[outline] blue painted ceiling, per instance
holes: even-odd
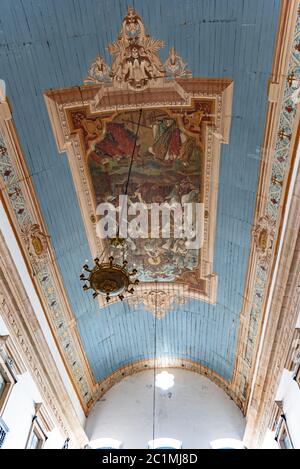
[[[93,59],[99,52],[111,63],[105,46],[116,39],[123,17],[127,10],[127,2],[120,0],[0,0],[0,78],[5,80],[19,136],[53,245],[68,297],[76,317],[81,337],[95,377],[99,380],[120,366],[140,359],[153,357],[155,328],[157,337],[156,355],[190,358],[213,369],[228,380],[232,375],[248,257],[250,236],[254,210],[267,100],[267,82],[271,71],[280,0],[140,0],[132,3],[141,16],[148,32],[154,37],[164,40],[166,44],[160,55],[164,61],[169,49],[174,44],[195,77],[231,77],[234,81],[234,96],[230,143],[222,147],[220,172],[214,270],[219,278],[217,304],[213,305],[194,300],[175,308],[155,324],[153,316],[142,308],[133,311],[126,303],[109,305],[105,310],[99,311],[98,304],[83,292],[78,278],[83,262],[91,257],[67,158],[57,152],[43,97],[44,90],[81,84]]]

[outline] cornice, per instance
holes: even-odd
[[[21,279],[14,264],[3,237],[0,232],[0,313],[6,325],[15,348],[17,347],[22,359],[41,393],[44,403],[64,438],[70,438],[74,447],[83,447],[87,442],[87,438],[65,387],[34,311],[28,298]]]

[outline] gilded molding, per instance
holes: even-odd
[[[254,448],[261,447],[267,428],[274,429],[278,415],[275,399],[277,390],[284,368],[294,367],[295,352],[299,346],[299,330],[295,329],[300,307],[300,239],[299,234],[300,222],[300,212],[298,206],[294,215],[298,218],[296,225],[292,227],[287,235],[283,255],[284,261],[280,269],[278,285],[273,298],[261,357],[259,363],[256,384],[247,414],[247,425],[245,435],[248,446]],[[298,178],[298,192],[300,187],[300,178]]]

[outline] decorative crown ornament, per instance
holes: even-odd
[[[165,77],[190,77],[191,73],[186,68],[186,64],[176,52],[174,47],[171,48],[167,61],[163,64],[157,52],[160,48],[164,46],[164,41],[152,38],[145,30],[145,27],[141,18],[136,12],[133,7],[129,6],[126,16],[124,17],[119,35],[116,41],[109,44],[107,48],[112,57],[112,64],[111,68],[105,63],[103,58],[99,54],[96,59],[90,66],[88,70],[88,75],[83,82],[87,84],[102,83],[106,81],[112,81],[114,86],[118,88],[129,88],[135,91],[140,91],[149,86],[159,86]]]
[[[145,88],[150,80],[156,80],[165,76],[164,66],[156,52],[164,45],[164,41],[152,39],[145,31],[145,28],[140,17],[131,6],[129,7],[127,14],[123,20],[119,37],[116,41],[108,45],[108,50],[113,57],[112,61],[111,76],[116,86],[122,86],[124,83],[134,90],[140,89],[141,90]]]
[[[138,284],[140,280],[136,279],[132,282],[130,277],[137,275],[137,270],[133,268],[132,272],[128,272],[127,268],[127,260],[123,261],[123,265],[115,264],[113,256],[109,257],[109,262],[101,263],[98,257],[94,259],[95,265],[91,270],[87,264],[85,264],[82,269],[90,274],[87,278],[83,272],[80,276],[80,280],[89,282],[83,285],[84,291],[91,289],[94,291],[93,296],[94,300],[99,294],[106,296],[106,301],[109,302],[111,297],[118,296],[120,300],[123,300],[126,292],[133,294],[134,290],[133,286]]]

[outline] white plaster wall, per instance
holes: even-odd
[[[167,370],[175,376],[175,386],[167,391],[162,391],[156,388],[156,397],[155,438],[169,437],[183,441],[183,448],[210,448],[210,442],[222,438],[231,438],[242,440],[244,432],[245,420],[241,412],[231,399],[216,385],[206,378],[195,373],[178,369]],[[123,448],[147,448],[148,441],[153,439],[153,392],[154,372],[150,370],[126,378],[109,390],[92,410],[87,420],[86,431],[92,445],[95,440],[106,437],[121,440]]]
[[[286,416],[288,428],[290,433],[293,445],[295,449],[300,449],[300,390],[296,382],[292,378],[292,374],[293,373],[289,372],[289,383],[286,390],[285,394],[283,398],[283,407],[285,416]]]
[[[275,439],[275,431],[272,432],[270,429],[267,429],[263,444],[262,443],[261,449],[280,449]]]
[[[34,406],[36,402],[42,402],[42,400],[38,390],[29,373],[27,372],[18,377],[18,381],[14,386],[10,395],[2,417],[9,430],[3,446],[4,449],[25,449],[31,426],[32,420],[35,413],[35,409]],[[52,449],[57,448],[62,448],[64,441],[64,439],[57,428],[46,434],[48,438],[45,444],[44,448]]]
[[[300,449],[300,390],[297,384],[293,379],[293,372],[284,369],[276,395],[276,400],[283,402],[283,411],[285,415],[290,436],[295,449]],[[263,448],[269,448],[279,447],[274,439],[276,433],[268,431],[263,444]]]
[[[288,427],[294,448],[300,449],[300,390],[297,384],[293,379],[293,372],[285,369],[283,373],[277,393],[276,400],[282,400],[283,404],[283,411],[286,417]]]
[[[24,373],[24,374],[17,376],[17,382],[13,387],[3,413],[1,417],[9,429],[3,447],[5,449],[25,449],[31,426],[32,420],[35,413],[35,403],[43,402],[38,389],[29,372]],[[63,447],[64,439],[57,428],[47,434],[48,439],[45,444],[44,448],[59,448]],[[8,331],[1,317],[0,318],[0,335],[7,335]]]

